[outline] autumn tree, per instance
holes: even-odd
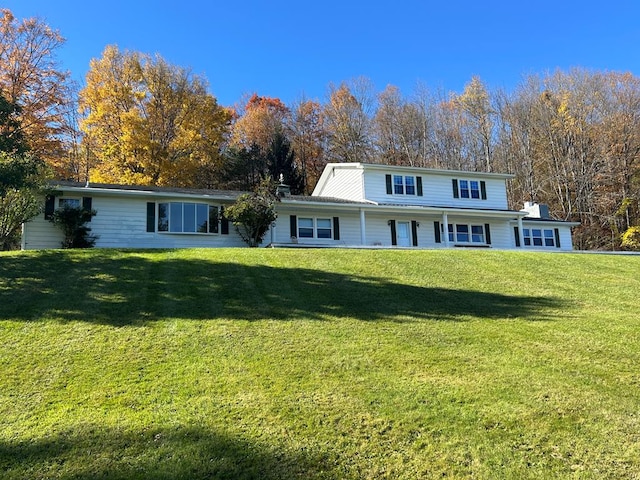
[[[479,77],[474,76],[464,89],[462,94],[454,96],[453,100],[462,113],[464,133],[468,150],[468,161],[474,170],[492,172],[493,134],[493,110],[488,90]]]
[[[294,193],[301,193],[304,187],[302,173],[295,159],[295,153],[286,135],[287,131],[285,122],[290,110],[277,98],[261,97],[254,94],[248,101],[243,111],[234,124],[229,150],[227,154],[229,178],[229,183],[234,183],[238,177],[250,180],[249,189],[253,189],[263,177],[268,177],[275,181],[282,175]]]
[[[257,145],[260,150],[265,151],[270,147],[272,140],[276,133],[283,131],[285,119],[289,112],[288,108],[279,98],[264,97],[253,94],[249,99],[244,107],[243,111],[238,112],[237,119],[234,123],[231,138],[231,145],[238,148],[250,148],[253,144]]]
[[[63,140],[70,132],[73,126],[68,123],[65,115],[71,107],[71,84],[68,72],[61,70],[56,59],[56,52],[64,43],[62,36],[39,19],[33,18],[17,20],[9,9],[2,9],[0,19],[0,92],[9,104],[19,107],[20,133],[28,144],[33,154],[43,159],[54,168],[58,176],[65,177],[67,173]]]
[[[378,108],[374,118],[373,129],[375,133],[376,145],[381,163],[414,166],[426,166],[428,154],[429,130],[431,123],[427,115],[428,107],[421,101],[424,97],[412,101],[402,98],[398,88],[390,85],[378,97]]]
[[[325,124],[327,131],[327,153],[329,161],[338,162],[371,162],[374,158],[371,131],[371,119],[375,105],[370,82],[364,78],[360,78],[349,83],[343,83],[338,86],[329,85],[329,100],[324,109]]]
[[[185,69],[171,65],[159,56],[154,57],[136,52],[120,52],[116,46],[108,46],[100,59],[92,59],[86,81],[86,86],[80,93],[79,105],[85,117],[80,124],[85,136],[83,142],[92,154],[91,179],[97,181],[137,184],[210,187],[215,178],[210,171],[221,168],[221,147],[227,135],[232,113],[218,105],[216,99],[207,92],[206,81]],[[202,178],[210,178],[205,184]]]
[[[296,153],[296,162],[304,181],[303,192],[309,194],[313,190],[327,162],[325,154],[326,132],[322,107],[319,102],[303,99],[296,103],[292,109],[287,121],[287,127],[293,148]]]

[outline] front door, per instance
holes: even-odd
[[[398,246],[409,247],[411,246],[411,235],[410,222],[397,222],[397,242]]]

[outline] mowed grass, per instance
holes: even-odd
[[[173,478],[268,479],[569,478],[640,478],[640,257],[492,251],[460,251],[194,249],[161,251],[100,250],[0,253],[0,471],[3,479]]]

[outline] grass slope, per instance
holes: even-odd
[[[637,306],[640,289],[640,257],[485,251],[387,251],[227,249],[223,250],[121,251],[49,251],[0,254],[0,470],[5,478],[151,478],[330,479],[393,478],[640,478],[640,319]]]

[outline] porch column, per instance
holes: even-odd
[[[366,233],[365,229],[366,225],[365,220],[365,214],[364,209],[360,208],[360,225],[361,241],[361,245],[366,245]]]
[[[448,214],[443,212],[442,217],[442,222],[443,228],[444,234],[443,232],[443,237],[445,248],[448,248],[449,246],[448,224]]]
[[[524,243],[523,228],[522,217],[518,217],[518,229],[519,243],[522,249],[523,248],[525,247]]]

